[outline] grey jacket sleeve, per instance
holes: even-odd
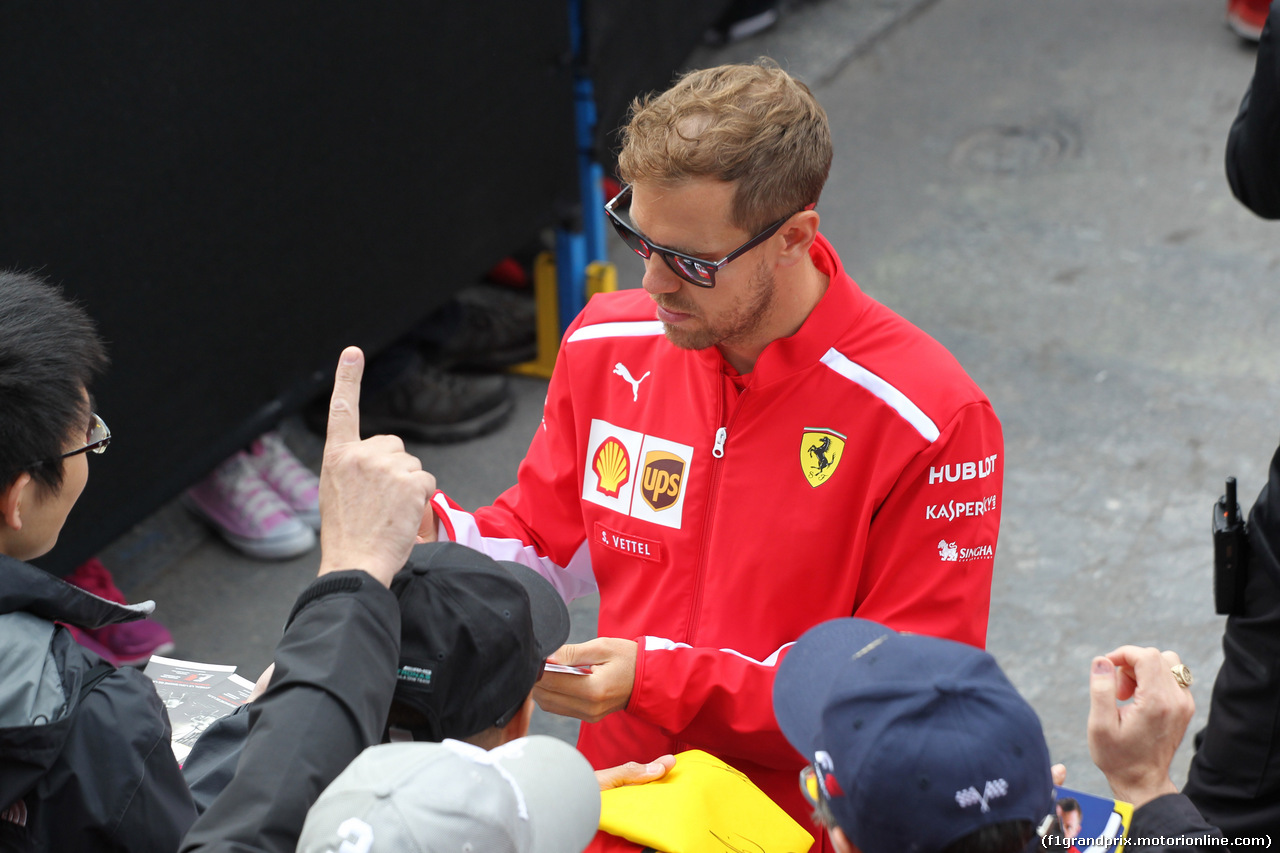
[[[1236,198],[1257,215],[1269,219],[1280,219],[1280,54],[1277,50],[1272,22],[1277,20],[1274,1],[1258,45],[1254,75],[1229,132],[1226,150],[1226,170],[1229,183]]]
[[[300,597],[275,655],[276,670],[267,692],[250,706],[248,737],[236,773],[223,792],[197,820],[183,840],[181,851],[221,851],[285,853],[293,851],[307,812],[324,788],[365,748],[379,741],[393,694],[400,639],[400,612],[394,595],[365,572],[345,571],[318,578]]]
[[[1221,832],[1207,823],[1188,798],[1180,794],[1167,794],[1145,804],[1133,812],[1128,839],[1161,840],[1165,843],[1147,844],[1134,848],[1155,853],[1159,851],[1220,851],[1227,849],[1220,843],[1211,843],[1209,839],[1222,839]]]

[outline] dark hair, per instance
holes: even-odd
[[[1035,835],[1035,825],[1032,821],[1022,820],[1012,820],[989,824],[954,841],[942,849],[939,853],[1020,853]]]
[[[1056,806],[1062,809],[1063,813],[1075,811],[1078,812],[1082,810],[1081,809],[1076,799],[1071,797],[1065,797],[1056,801]]]
[[[989,824],[953,841],[937,853],[1021,853],[1035,835],[1035,823],[1025,820],[1011,820]],[[814,821],[829,831],[839,826],[826,801],[819,797],[812,816]]]
[[[32,273],[0,270],[0,489],[9,486],[21,474],[28,471],[36,482],[56,493],[62,485],[63,468],[59,461],[69,437],[86,424],[89,412],[82,392],[107,363],[106,351],[85,309],[65,297],[60,288],[48,284]]]

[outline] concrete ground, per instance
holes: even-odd
[[[1210,510],[1228,475],[1236,475],[1246,507],[1260,488],[1277,441],[1280,365],[1269,344],[1280,320],[1278,227],[1255,218],[1231,198],[1221,166],[1226,133],[1252,71],[1253,51],[1224,28],[1220,0],[1022,0],[817,0],[790,6],[778,28],[747,42],[694,56],[698,66],[769,55],[811,83],[831,117],[837,157],[821,205],[823,228],[859,285],[942,341],[988,393],[1004,425],[1006,446],[1003,521],[996,563],[988,645],[1041,716],[1054,758],[1068,764],[1070,785],[1103,794],[1106,784],[1089,760],[1085,737],[1090,657],[1128,642],[1176,649],[1194,672],[1200,726],[1218,665],[1223,619],[1212,612]],[[208,536],[171,506],[103,555],[133,598],[153,598],[178,639],[177,657],[237,664],[248,677],[264,668],[296,592],[315,574],[317,554],[280,564],[251,563]],[[482,505],[507,486],[539,417],[545,382],[513,379],[519,407],[511,422],[495,435],[458,445],[413,447],[446,490],[466,507]],[[594,601],[575,604],[575,639],[593,635]],[[574,723],[541,715],[537,727],[572,739]],[[300,429],[289,433],[304,458],[317,459],[318,443]],[[638,284],[638,261],[616,252],[622,282]],[[1187,744],[1173,766],[1177,782],[1186,778]]]

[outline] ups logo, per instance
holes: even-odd
[[[686,462],[680,457],[667,451],[650,451],[645,457],[641,482],[642,496],[646,503],[655,511],[660,511],[671,507],[679,498]]]

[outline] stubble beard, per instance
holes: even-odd
[[[690,314],[703,323],[690,328],[663,323],[664,335],[671,344],[681,349],[700,350],[722,344],[733,344],[752,339],[765,324],[772,313],[776,296],[775,277],[762,261],[757,267],[740,302],[727,314],[712,323],[697,313],[697,306],[672,300],[662,295],[653,298],[660,307],[673,312]]]

